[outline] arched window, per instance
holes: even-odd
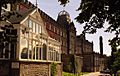
[[[20,42],[21,44],[20,48],[21,50],[21,58],[24,59],[28,59],[28,40],[22,37],[21,38]]]
[[[21,54],[21,58],[26,59],[28,58],[28,48],[24,47],[26,48],[23,48]]]
[[[43,60],[46,60],[47,58],[47,48],[46,44],[43,44]]]

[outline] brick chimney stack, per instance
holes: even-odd
[[[99,37],[100,43],[100,54],[103,55],[103,40],[102,36]]]

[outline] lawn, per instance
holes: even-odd
[[[88,72],[81,72],[80,74],[76,74],[72,73],[62,72],[62,76],[80,76],[87,73]]]

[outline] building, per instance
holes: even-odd
[[[24,19],[24,14],[25,15],[27,21],[23,24],[22,25],[27,25],[30,23],[30,26],[26,27],[27,26],[18,27],[14,26],[17,30],[19,27],[19,30],[22,29],[23,36],[23,38],[27,38],[27,40],[21,38],[20,35],[21,37],[22,36],[20,32],[19,34],[20,31],[18,31],[18,37],[20,37],[19,40],[23,41],[21,42],[17,46],[17,51],[19,47],[21,51],[19,52],[21,53],[16,52],[17,54],[16,53],[17,58],[23,60],[30,61],[30,59],[33,59],[33,61],[37,61],[37,59],[42,59],[43,61],[47,59],[49,58],[51,59],[58,60],[60,61],[54,61],[60,63],[61,60],[53,57],[50,55],[57,56],[59,59],[60,57],[56,55],[59,53],[62,53],[62,58],[63,66],[66,66],[66,61],[63,59],[67,57],[68,61],[67,64],[71,64],[72,61],[72,63],[73,65],[73,61],[70,59],[73,58],[74,59],[75,46],[76,30],[74,26],[74,23],[70,21],[70,16],[65,10],[61,11],[58,15],[58,19],[56,21],[46,14],[46,13],[39,9],[37,9],[37,15],[39,14],[42,22],[43,28],[39,26],[34,21],[38,20],[39,19],[39,16],[34,15],[32,18],[37,20],[27,20],[27,18],[29,18],[32,16],[29,16],[30,13],[26,11],[30,11],[31,12],[33,10],[29,10],[34,8],[37,6],[35,6],[31,3],[26,0],[27,1],[17,2],[15,4],[11,4],[11,11],[20,11],[15,13],[22,13],[23,15],[16,15],[22,17],[19,19],[20,18],[12,18],[10,21],[8,20],[11,24],[16,24],[16,23],[21,25],[20,19],[22,21],[23,17]],[[29,39],[30,35],[34,40],[34,37],[38,37],[38,39],[35,40],[38,40],[40,38],[42,38],[41,35],[46,37],[40,40],[46,43],[44,46],[45,47],[49,48],[47,47],[49,43],[48,40],[52,42],[49,44],[56,47],[54,47],[50,47],[51,48],[49,49],[53,51],[52,52],[45,54],[45,53],[47,52],[43,52],[40,47],[41,45],[39,46],[39,42],[30,40]],[[46,33],[46,35],[41,34],[40,36],[36,34],[35,35],[36,31],[42,31],[44,30],[43,29],[47,31],[43,31]],[[29,49],[40,49],[41,51],[40,53],[42,53],[45,55],[40,55],[37,51],[33,52]],[[32,34],[28,34],[30,31],[34,33]],[[30,41],[31,41],[31,45],[27,44]],[[54,52],[57,50],[56,49],[61,51],[59,52]],[[57,47],[60,43],[62,45],[59,47]],[[73,72],[72,68],[70,68],[71,71]],[[40,20],[39,22],[39,24],[41,24]],[[41,28],[42,29],[37,29],[37,28]],[[45,56],[42,58],[40,57]],[[55,42],[56,40],[57,42],[57,43]],[[33,45],[34,43],[35,45],[35,46]],[[62,21],[63,23],[60,22]],[[49,57],[51,56],[52,58]],[[27,47],[28,45],[28,49]],[[42,48],[44,49],[46,48]],[[49,61],[48,59],[47,61]],[[60,69],[59,67],[58,69]],[[68,71],[67,69],[66,71]],[[36,29],[38,30],[35,30]],[[46,41],[47,39],[47,42]],[[22,46],[23,45],[25,46]],[[34,47],[36,48],[33,48]],[[62,49],[59,49],[60,48]],[[46,57],[47,55],[47,58]],[[72,67],[72,65],[71,66]]]
[[[100,38],[100,51],[101,49],[100,54],[93,51],[93,42],[89,42],[87,39],[86,41],[85,34],[80,34],[82,35],[78,35],[76,39],[77,43],[76,41],[76,55],[82,58],[81,59],[82,62],[79,61],[79,66],[81,66],[81,70],[85,72],[95,72],[93,71],[97,72],[103,70],[105,67],[106,69],[107,63],[107,56],[105,55],[103,55],[103,45],[101,36]]]
[[[107,56],[106,55],[102,55],[98,53],[95,53],[94,51],[94,72],[98,72],[103,70],[107,68]]]
[[[93,71],[93,65],[94,67],[93,62],[93,43],[92,43],[87,40],[86,41],[85,34],[82,34],[76,37],[78,38],[75,40],[77,40],[76,45],[77,43],[77,49],[79,50],[76,50],[76,54],[82,53],[81,54],[83,62],[82,65],[83,63],[82,67],[82,71],[90,72]],[[88,64],[88,62],[89,62],[89,63]]]
[[[80,36],[77,36],[76,39],[77,43],[76,41],[76,49],[75,53],[77,61],[76,59],[77,62],[76,63],[77,68],[76,66],[76,69],[77,73],[80,73],[82,71],[83,65],[83,51],[81,47],[83,46],[82,43],[82,39],[81,41]]]
[[[33,76],[38,75],[47,76],[51,76],[51,63],[55,62],[57,64],[56,69],[57,67],[57,75],[60,76],[61,76],[62,69],[61,66],[61,43],[50,37],[46,29],[45,24],[39,12],[39,9],[35,7],[32,7],[34,8],[23,10],[17,10],[3,13],[3,15],[9,15],[9,13],[14,13],[18,15],[12,15],[9,19],[5,20],[16,29],[17,37],[17,41],[15,42],[11,42],[13,41],[12,39],[10,43],[4,42],[2,43],[4,44],[8,44],[7,46],[0,51],[1,55],[0,62],[1,65],[0,66],[1,67],[0,72],[1,70],[0,76]],[[12,28],[6,28],[8,29],[4,31],[7,33],[5,34],[9,36],[9,33],[11,33]]]
[[[101,65],[103,65],[98,63],[103,62],[101,56],[93,51],[93,42],[89,42],[85,37],[85,34],[82,34],[78,36],[76,36],[76,29],[74,23],[71,21],[69,13],[64,10],[63,10],[59,12],[57,20],[55,20],[48,15],[46,13],[39,9],[37,8],[36,10],[36,6],[26,0],[22,0],[22,2],[16,2],[15,4],[11,4],[11,11],[20,11],[15,14],[20,13],[20,15],[15,15],[21,18],[20,19],[16,18],[12,18],[11,20],[8,19],[9,23],[14,25],[14,28],[16,28],[18,32],[17,32],[19,40],[22,41],[17,43],[17,52],[14,54],[16,55],[15,58],[19,61],[24,61],[35,62],[39,62],[43,64],[41,66],[47,63],[49,63],[46,65],[50,66],[50,63],[53,62],[57,62],[58,64],[57,66],[59,71],[61,71],[61,62],[62,60],[63,67],[63,71],[70,72],[75,72],[79,73],[82,71],[92,72],[93,71],[98,71],[98,69]],[[24,65],[25,64],[21,62],[18,64],[24,66]],[[33,67],[33,68],[37,66],[38,65],[34,65],[37,63],[33,63],[34,66]],[[45,66],[48,71],[48,68],[50,73],[50,68]],[[60,60],[60,55],[57,54],[61,54],[61,58]],[[25,66],[26,67],[28,64],[28,62]],[[25,46],[21,46],[21,44],[23,45]],[[21,71],[18,73],[22,73]],[[48,74],[47,72],[47,76],[49,76]],[[32,48],[33,52],[31,50]],[[97,60],[100,59],[100,61]],[[99,64],[99,66],[98,68],[98,64]],[[23,68],[25,68],[24,67],[20,67]],[[28,25],[30,26],[25,26]],[[40,33],[42,34],[37,34]],[[39,48],[39,52],[38,50]]]

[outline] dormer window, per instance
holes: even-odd
[[[21,6],[17,5],[17,10],[20,10],[20,7]]]

